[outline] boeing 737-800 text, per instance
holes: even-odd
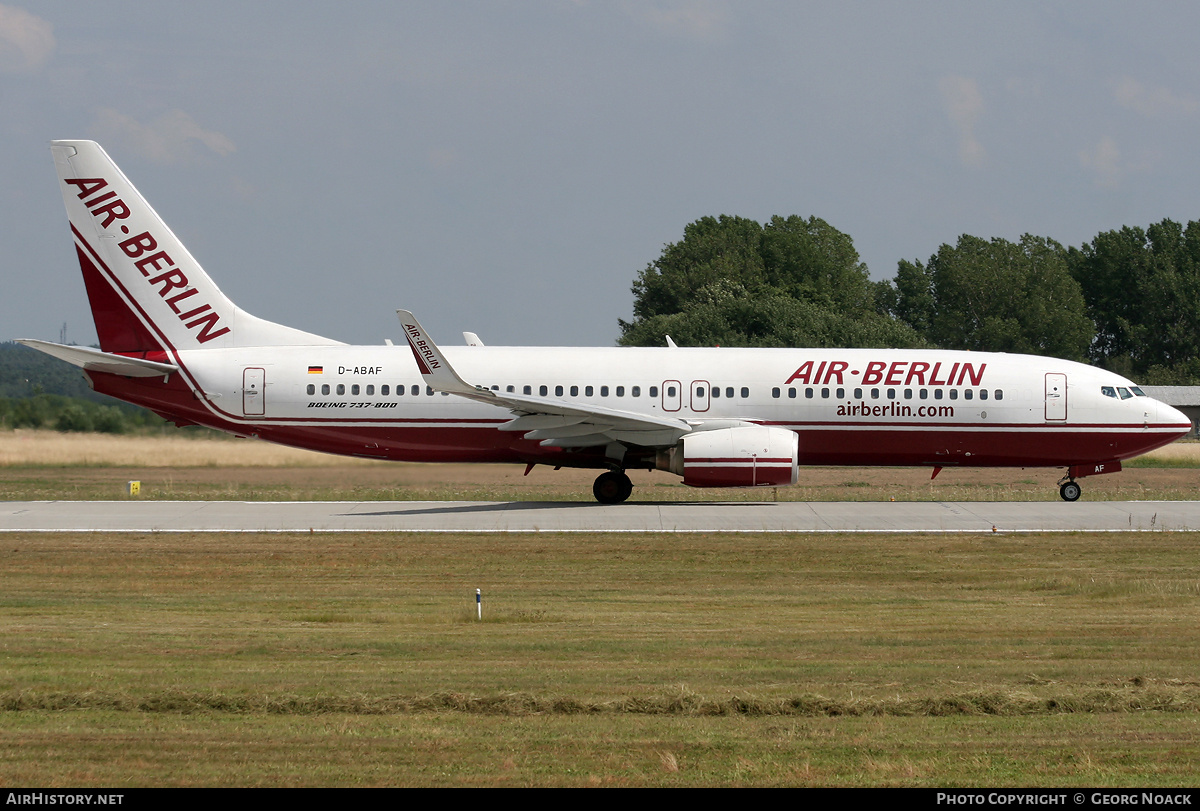
[[[98,144],[87,141],[54,141],[51,147],[101,348],[95,349],[31,340],[21,342],[82,367],[95,390],[152,410],[178,425],[199,424],[236,434],[319,451],[385,460],[512,463],[600,469],[593,491],[601,503],[623,502],[632,491],[626,469],[666,469],[694,487],[776,486],[796,483],[799,465],[920,466],[978,466],[1064,467],[1061,496],[1071,502],[1079,497],[1081,476],[1116,472],[1124,460],[1167,444],[1191,429],[1186,415],[1145,395],[1131,381],[1094,367],[1045,357],[936,350],[817,349],[489,347],[467,332],[468,346],[440,347],[409,311],[398,311],[406,345],[353,346],[253,317],[224,295]]]

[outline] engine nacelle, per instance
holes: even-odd
[[[675,447],[657,454],[655,467],[682,476],[684,484],[696,487],[745,487],[791,485],[798,481],[798,434],[784,428],[748,425],[707,431],[698,431],[685,435]]]

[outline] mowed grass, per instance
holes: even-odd
[[[468,465],[392,463],[327,455],[249,440],[189,436],[180,431],[154,437],[66,434],[44,431],[0,431],[0,500],[108,500],[125,498],[129,480],[141,482],[141,499],[272,501],[324,500],[339,501],[469,500],[474,501],[590,501],[595,471],[537,467],[527,476],[522,465]],[[933,480],[929,468],[801,468],[797,486],[772,489],[697,489],[684,486],[676,476],[660,471],[630,471],[635,487],[632,500],[646,502],[714,501],[1056,501],[1062,469],[946,468]],[[1185,500],[1200,497],[1200,443],[1177,443],[1128,463],[1124,472],[1082,479],[1085,500]]]
[[[0,781],[8,785],[632,785],[1191,786],[1200,775],[1200,534],[926,535],[679,535],[31,534],[0,535]],[[475,620],[474,589],[482,588],[484,621]]]

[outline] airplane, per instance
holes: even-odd
[[[634,489],[627,470],[665,470],[693,487],[774,487],[797,483],[799,465],[925,466],[935,478],[944,467],[1063,467],[1059,496],[1073,502],[1082,494],[1077,478],[1120,471],[1121,462],[1172,442],[1191,431],[1190,419],[1117,374],[1074,362],[1016,354],[900,349],[757,349],[685,347],[637,348],[514,347],[485,345],[474,333],[464,333],[467,346],[440,346],[408,310],[398,310],[404,345],[354,346],[254,317],[228,299],[97,143],[65,139],[50,143],[98,336],[99,349],[25,339],[20,342],[81,367],[94,390],[149,409],[179,426],[193,424],[306,449],[366,458],[402,461],[504,463],[598,469],[592,495],[603,504],[623,503]]]

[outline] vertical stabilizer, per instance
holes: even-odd
[[[102,350],[109,352],[135,353],[216,347],[333,344],[337,342],[260,319],[240,310],[222,292],[98,144],[90,141],[53,141],[51,146]]]

